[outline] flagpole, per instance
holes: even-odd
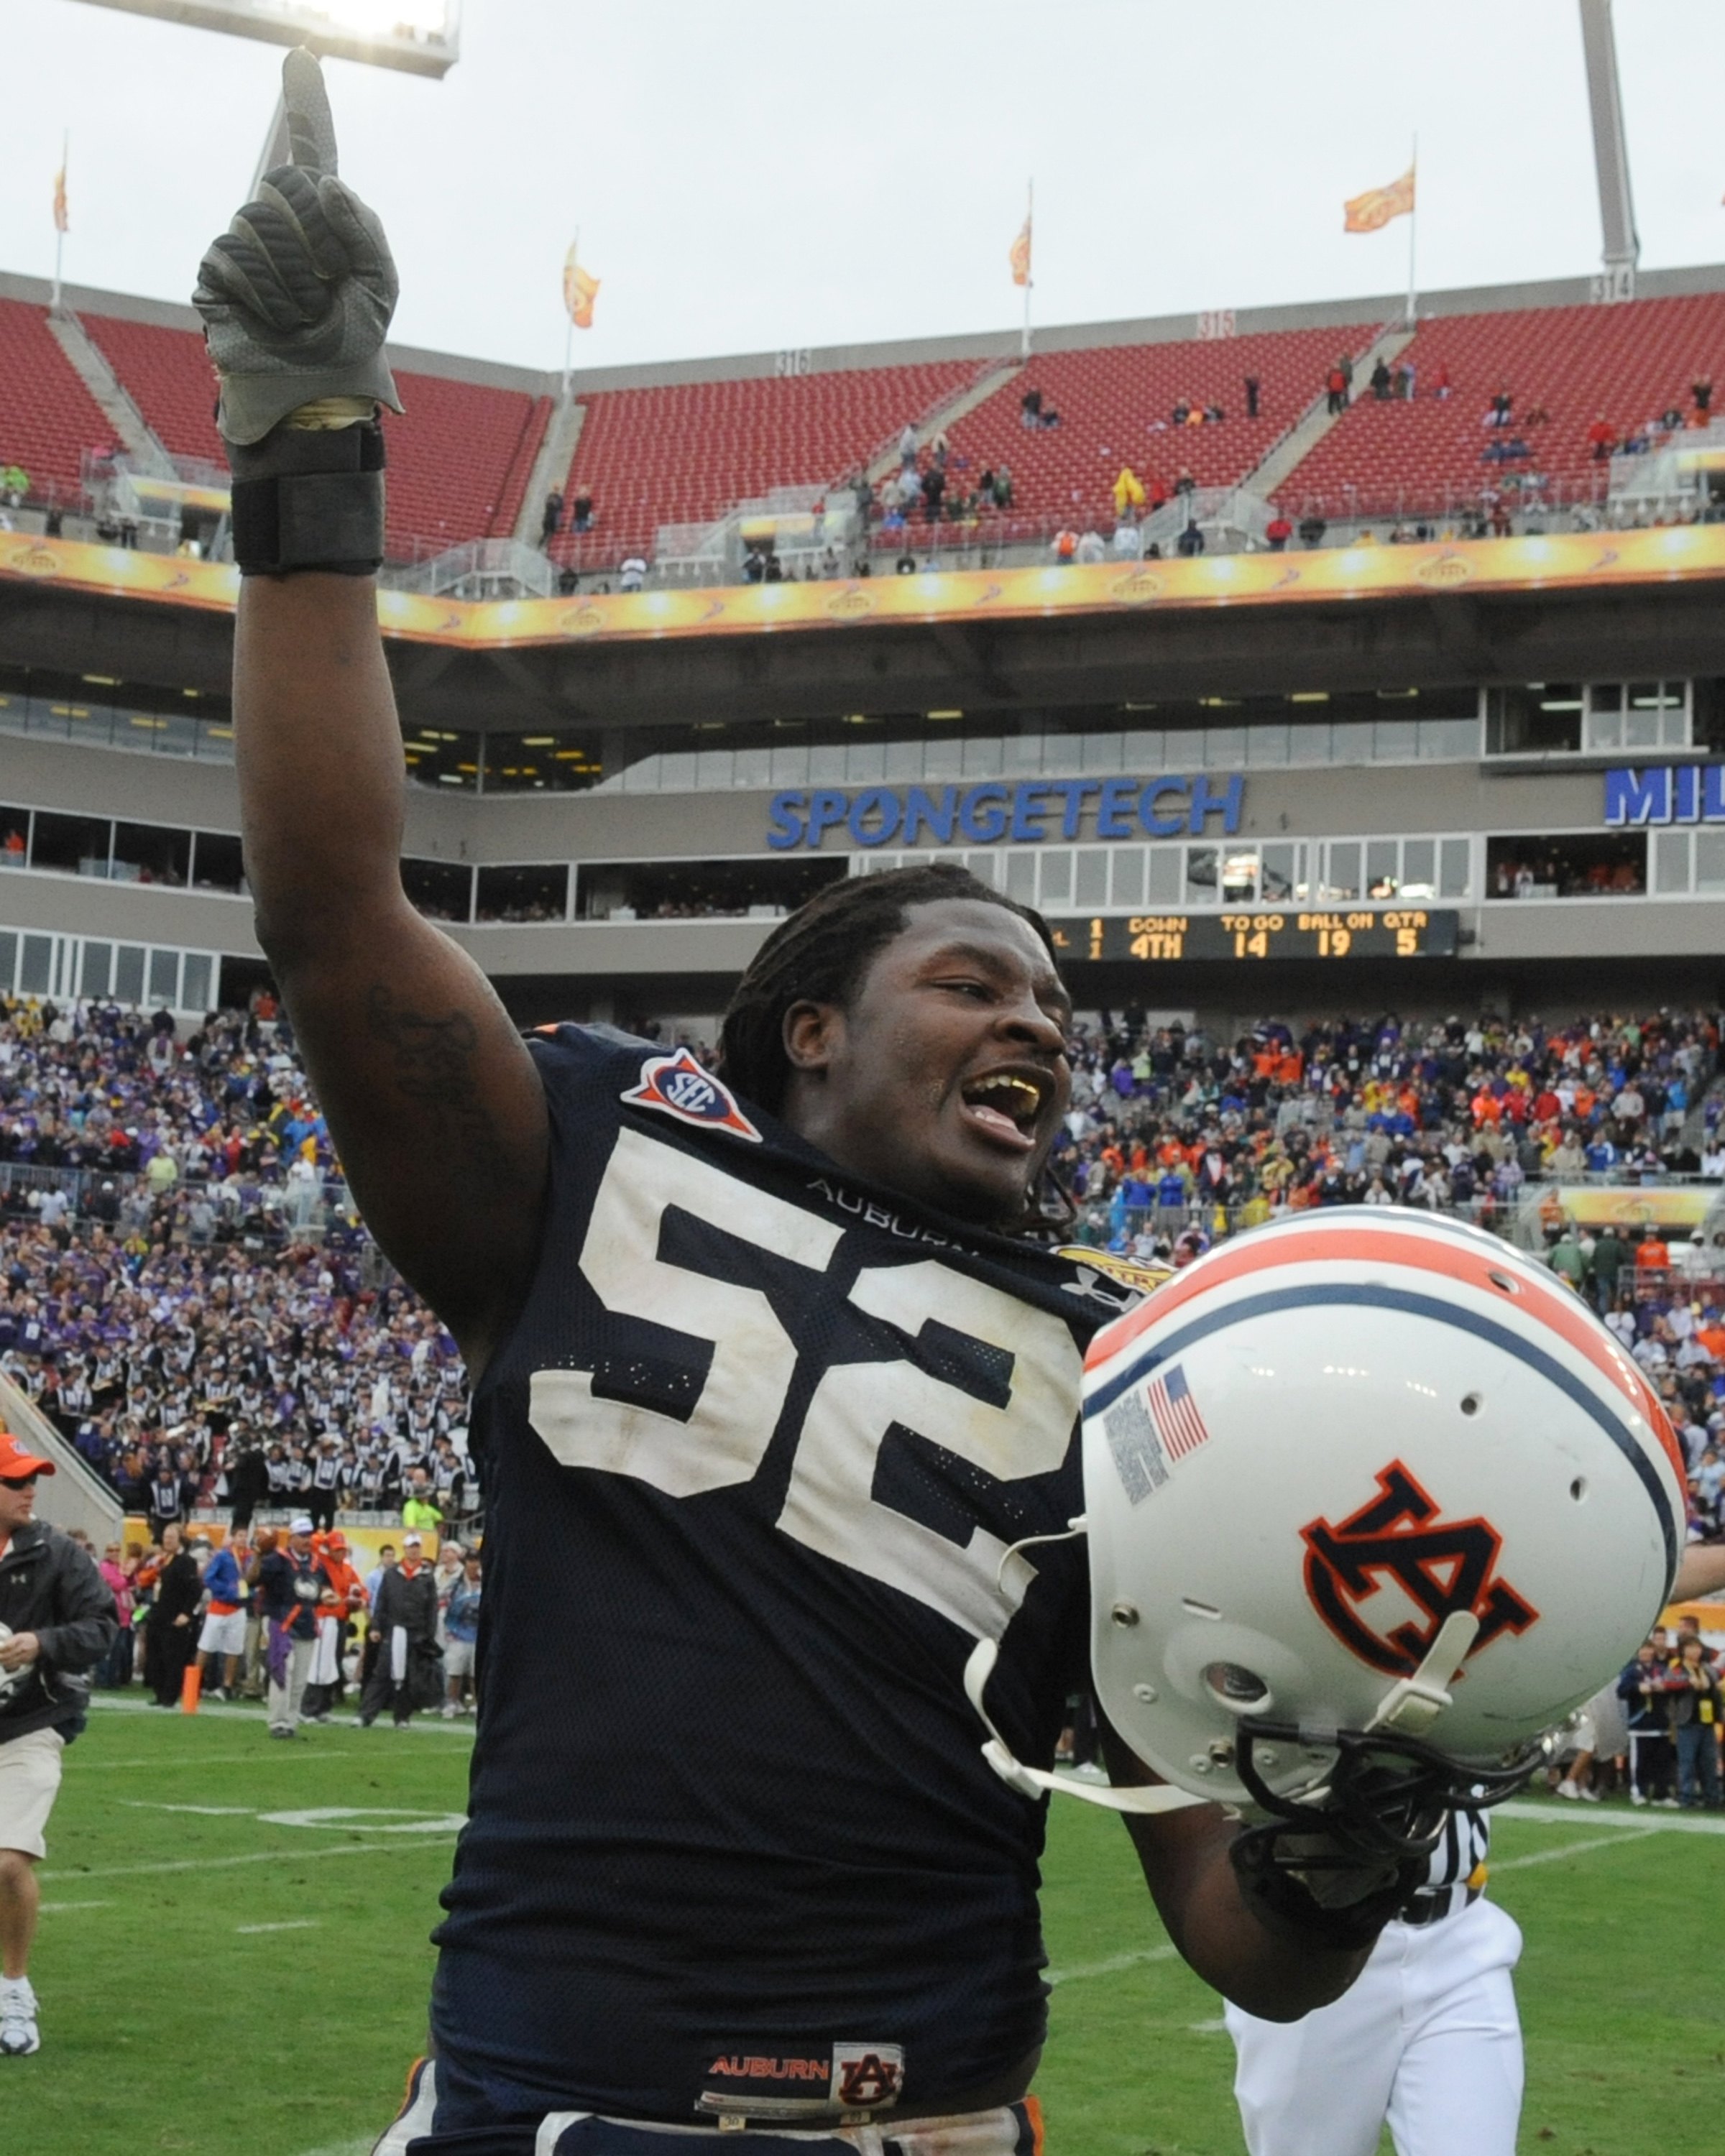
[[[1027,273],[1024,284],[1024,312],[1021,340],[1021,360],[1028,363],[1031,348],[1031,295],[1034,280],[1030,265],[1027,265]],[[1034,265],[1034,177],[1027,184],[1027,213],[1026,228],[1031,238],[1031,264]]]
[[[62,296],[62,275],[64,232],[64,223],[56,204],[56,254],[51,307],[51,311],[57,312],[60,310]],[[64,187],[68,160],[69,145],[69,130],[63,131],[63,151],[59,177],[60,188]]]
[[[1417,177],[1417,131],[1414,134],[1411,168],[1413,178],[1413,202],[1409,216],[1409,286],[1405,323],[1411,330],[1415,325],[1417,317],[1416,298],[1416,244],[1419,199]]]
[[[566,345],[562,377],[562,397],[566,404],[569,400],[572,392],[573,314],[569,304],[569,295],[566,289],[564,296],[566,313]],[[579,227],[575,231],[571,255],[572,260],[578,266]]]

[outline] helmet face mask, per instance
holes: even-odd
[[[1262,1229],[1218,1248],[1097,1337],[1086,1362],[1084,1459],[1093,1594],[1092,1663],[1099,1703],[1127,1746],[1163,1780],[1271,1820],[1292,1805],[1369,1804],[1407,1847],[1430,1846],[1445,1806],[1507,1795],[1544,1757],[1543,1740],[1631,1656],[1669,1591],[1685,1517],[1675,1439],[1641,1373],[1602,1326],[1545,1272],[1494,1238],[1431,1214],[1336,1208]]]

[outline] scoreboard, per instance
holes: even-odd
[[[1209,913],[1163,912],[1119,916],[1060,917],[1049,922],[1060,955],[1067,961],[1173,963],[1189,961],[1453,957],[1458,950],[1459,914],[1453,910],[1393,907],[1367,910],[1255,909]]]

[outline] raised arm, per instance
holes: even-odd
[[[398,875],[404,773],[399,728],[377,626],[373,573],[382,555],[383,503],[379,403],[397,403],[382,347],[397,284],[378,221],[336,177],[333,130],[316,61],[295,52],[283,69],[294,164],[277,169],[204,258],[196,296],[223,385],[220,423],[233,466],[235,551],[244,574],[236,644],[234,706],[245,858],[259,929],[348,1178],[376,1240],[452,1331],[472,1369],[481,1367],[527,1288],[549,1164],[544,1093],[526,1048],[475,964],[408,906]]]
[[[360,1207],[379,1245],[450,1328],[475,1375],[526,1290],[536,1245],[549,1153],[543,1090],[526,1046],[475,963],[408,905],[399,875],[403,770],[400,737],[377,623],[375,585],[370,578],[311,573],[245,579],[236,642],[234,711],[245,855],[260,940],[275,970],[305,1063]]]

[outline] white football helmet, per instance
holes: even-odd
[[[1218,1247],[1096,1338],[1084,1389],[1084,1474],[1092,1576],[1092,1665],[1101,1707],[1133,1753],[1170,1784],[1262,1816],[1345,1783],[1348,1755],[1402,1756],[1435,1789],[1507,1794],[1541,1755],[1541,1741],[1630,1658],[1669,1594],[1685,1533],[1685,1474],[1674,1433],[1654,1393],[1611,1334],[1548,1272],[1486,1233],[1421,1212],[1349,1208],[1307,1214]]]

